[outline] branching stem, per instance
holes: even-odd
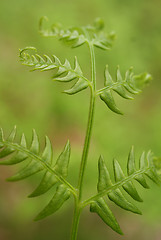
[[[89,112],[88,124],[86,134],[84,145],[82,157],[80,169],[78,185],[79,193],[79,200],[81,200],[82,195],[82,191],[84,175],[86,166],[87,160],[89,149],[90,142],[91,136],[92,127],[93,123],[94,110],[95,106],[95,97],[93,91],[93,89],[91,89],[91,96]]]
[[[71,236],[71,240],[75,240],[77,239],[77,235],[79,220],[82,206],[81,202],[82,194],[83,183],[85,171],[89,150],[90,143],[92,130],[93,123],[94,117],[95,104],[96,90],[96,77],[95,58],[94,49],[92,44],[89,44],[90,55],[91,59],[91,84],[90,91],[91,89],[90,103],[89,110],[88,121],[85,139],[80,168],[78,183],[78,199],[75,200],[75,207],[73,221],[72,232]]]
[[[94,118],[95,100],[96,82],[96,77],[95,60],[94,49],[92,44],[90,45],[89,45],[91,60],[91,77],[92,87],[90,88],[91,92],[91,94],[89,110],[88,122],[87,127],[86,134],[83,151],[82,155],[82,159],[81,161],[79,177],[78,184],[79,196],[79,200],[81,200],[82,194],[82,189],[84,176],[85,170],[86,165],[88,156],[89,148],[91,137],[92,127]]]

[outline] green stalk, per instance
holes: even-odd
[[[73,219],[72,229],[71,236],[71,240],[76,240],[77,238],[78,228],[81,211],[81,208],[79,206],[78,199],[75,198],[75,207]]]
[[[96,90],[96,77],[95,58],[94,49],[92,44],[89,44],[90,55],[91,59],[91,86],[90,91],[91,89],[90,96],[90,103],[89,110],[88,121],[85,138],[84,145],[81,162],[80,167],[79,177],[78,182],[78,198],[79,199],[75,198],[75,207],[73,219],[72,231],[71,236],[71,240],[76,240],[77,238],[78,227],[79,223],[80,215],[82,209],[81,204],[82,192],[84,176],[86,167],[89,150],[90,143],[92,130],[93,123],[94,117],[95,104]]]
[[[90,104],[89,109],[88,122],[87,126],[86,135],[84,143],[84,147],[83,150],[81,163],[80,168],[78,183],[79,196],[79,200],[81,200],[82,195],[82,191],[84,175],[87,161],[89,149],[91,137],[93,122],[94,118],[95,100],[96,82],[96,73],[95,62],[95,58],[94,49],[92,44],[89,44],[90,53],[91,59],[91,77],[92,87],[89,89],[91,89]]]

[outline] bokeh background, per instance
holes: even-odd
[[[126,101],[116,96],[117,105],[125,112],[125,116],[119,116],[108,110],[103,102],[98,99],[97,103],[91,148],[85,179],[85,188],[84,195],[89,195],[96,191],[97,175],[97,162],[99,155],[103,155],[110,168],[113,157],[117,158],[125,170],[129,148],[134,144],[137,160],[142,151],[151,149],[157,156],[161,156],[161,89],[161,69],[160,65],[161,53],[161,0],[137,0],[133,1],[127,0],[95,0],[91,1],[79,0],[44,0],[0,0],[0,124],[4,129],[7,135],[14,125],[18,125],[18,135],[23,132],[26,134],[28,141],[31,141],[31,129],[35,128],[40,137],[40,141],[43,147],[44,141],[44,135],[48,135],[53,143],[55,160],[68,138],[71,142],[72,153],[69,171],[69,180],[73,183],[77,182],[78,170],[85,132],[89,101],[89,94],[88,90],[80,93],[75,96],[66,96],[60,92],[68,86],[57,83],[53,83],[51,79],[52,73],[29,72],[28,68],[21,65],[18,58],[19,49],[28,46],[35,46],[40,54],[55,54],[63,61],[66,57],[72,62],[75,55],[77,56],[84,72],[88,77],[90,73],[88,52],[86,45],[74,50],[65,47],[55,39],[46,39],[41,37],[38,32],[38,24],[40,17],[45,15],[49,18],[50,23],[61,22],[65,27],[83,25],[93,22],[96,17],[100,17],[104,20],[107,32],[115,30],[117,39],[112,50],[108,52],[96,49],[97,79],[98,85],[103,86],[103,73],[105,64],[109,64],[110,71],[115,76],[116,66],[119,64],[123,73],[132,65],[136,73],[147,71],[152,74],[153,80],[150,86],[144,90],[143,94],[136,96],[134,101]],[[31,221],[53,195],[53,190],[37,199],[27,199],[27,197],[38,184],[40,175],[35,176],[17,183],[6,183],[5,179],[17,171],[18,167],[2,167],[0,169],[0,240],[42,240],[46,239],[65,240],[69,239],[73,210],[73,201],[69,200],[57,214],[39,222]],[[153,190],[146,190],[136,185],[145,203],[135,203],[143,211],[143,216],[138,216],[120,209],[111,203],[109,203],[119,222],[126,236],[119,236],[110,229],[94,214],[90,214],[88,208],[84,210],[81,218],[78,239],[83,240],[91,239],[96,240],[103,240],[107,239],[116,240],[124,239],[129,240],[161,240],[161,188],[149,183]]]

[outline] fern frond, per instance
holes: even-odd
[[[114,91],[122,97],[130,100],[134,98],[127,93],[130,93],[135,95],[139,93],[140,93],[143,87],[152,79],[151,75],[147,73],[143,73],[139,75],[134,75],[134,74],[131,67],[126,73],[124,79],[122,76],[119,67],[117,68],[116,81],[114,81],[108,70],[108,64],[105,69],[105,75],[104,88],[101,89],[97,91],[97,95],[99,95],[101,99],[102,100],[103,100],[108,107],[109,109],[118,114],[122,114],[122,113],[118,108],[115,103],[115,101],[112,94],[112,91]]]
[[[132,148],[129,154],[127,165],[127,177],[123,172],[118,162],[114,159],[113,163],[114,175],[114,183],[113,183],[102,156],[99,159],[98,164],[98,168],[99,172],[97,190],[98,190],[98,194],[85,201],[84,202],[84,206],[90,204],[90,210],[97,213],[107,225],[109,225],[115,232],[121,233],[119,226],[112,213],[104,209],[109,209],[106,200],[106,196],[117,205],[125,210],[130,211],[137,214],[141,214],[141,211],[131,202],[123,195],[122,190],[126,191],[135,201],[143,202],[139,195],[133,183],[134,179],[138,182],[145,188],[149,188],[146,182],[145,176],[151,179],[155,184],[160,184],[160,180],[157,171],[156,167],[153,161],[154,158],[152,153],[149,151],[145,157],[144,151],[142,154],[139,161],[139,170],[136,169],[135,164],[134,149]]]
[[[76,80],[76,83],[69,90],[65,90],[64,93],[66,93],[70,95],[81,91],[85,89],[92,84],[90,82],[87,78],[84,77],[80,66],[76,57],[75,56],[74,65],[74,70],[71,66],[68,60],[66,59],[64,63],[64,64],[55,56],[53,55],[51,59],[49,56],[45,55],[43,57],[37,54],[30,54],[25,52],[31,50],[37,50],[33,47],[27,47],[25,48],[20,50],[20,54],[19,56],[21,61],[23,65],[28,65],[26,66],[32,67],[32,71],[35,70],[46,71],[51,70],[55,70],[52,78],[56,81],[61,82],[69,82],[75,80]]]
[[[104,50],[109,50],[112,46],[115,36],[114,31],[109,34],[104,33],[102,30],[104,28],[104,24],[102,20],[98,18],[99,19],[96,19],[93,25],[89,25],[81,27],[72,28],[64,29],[61,26],[61,24],[54,24],[48,29],[43,28],[44,20],[48,21],[47,17],[43,17],[40,19],[39,26],[39,31],[42,36],[47,37],[56,37],[61,41],[74,48],[78,47],[84,44],[84,43],[91,44],[94,46]]]
[[[14,141],[16,133],[16,128],[14,128],[8,138],[4,139],[3,131],[1,128],[0,133],[0,159],[4,157],[9,157],[0,161],[0,165],[11,165],[19,163],[23,161],[29,160],[26,166],[22,169],[15,175],[7,179],[9,181],[16,181],[24,179],[30,176],[39,172],[43,172],[43,175],[40,183],[33,193],[28,196],[31,197],[35,197],[45,193],[54,186],[58,185],[56,192],[49,205],[43,211],[38,218],[40,219],[51,214],[61,207],[61,206],[69,197],[72,192],[75,196],[75,190],[72,186],[66,179],[68,172],[68,168],[70,156],[70,145],[69,140],[67,143],[55,163],[53,163],[53,149],[50,141],[48,137],[46,137],[45,142],[45,146],[44,150],[40,153],[40,146],[38,137],[35,130],[33,130],[33,135],[30,147],[27,147],[26,139],[23,133],[19,143],[15,143]],[[55,207],[51,208],[54,203]]]

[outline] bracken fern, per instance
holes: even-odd
[[[53,81],[66,82],[74,81],[73,86],[69,89],[63,92],[70,95],[75,94],[87,88],[90,88],[90,98],[89,115],[80,168],[77,187],[75,188],[67,179],[70,156],[70,145],[69,140],[66,144],[55,163],[53,161],[53,149],[50,141],[48,137],[45,138],[45,146],[43,151],[40,151],[39,139],[34,129],[30,146],[27,146],[25,135],[23,133],[19,142],[15,142],[16,130],[16,126],[12,131],[8,137],[4,137],[3,130],[0,131],[0,158],[6,158],[0,161],[0,165],[11,165],[19,163],[23,161],[26,162],[26,166],[15,175],[7,179],[9,181],[18,181],[40,172],[42,173],[42,177],[38,186],[28,197],[37,197],[45,193],[52,188],[56,186],[54,195],[45,208],[36,216],[35,220],[40,220],[52,214],[58,210],[73,194],[75,201],[75,206],[71,236],[71,240],[77,240],[78,226],[81,212],[83,208],[89,205],[91,212],[97,213],[102,220],[117,233],[122,234],[120,227],[108,205],[108,199],[120,207],[126,210],[141,215],[141,211],[131,202],[127,198],[123,193],[123,189],[135,201],[143,202],[134,185],[134,181],[139,182],[143,188],[149,188],[145,176],[149,178],[156,184],[160,184],[160,159],[153,156],[150,150],[146,155],[144,151],[139,160],[139,169],[136,168],[135,163],[134,148],[132,147],[129,154],[127,164],[127,174],[124,173],[120,165],[116,159],[113,160],[113,171],[114,181],[113,178],[107,169],[104,159],[101,155],[98,161],[98,176],[97,193],[85,200],[82,197],[82,193],[84,176],[88,155],[95,109],[95,100],[98,95],[111,111],[118,114],[122,114],[115,102],[113,95],[113,91],[125,99],[133,99],[132,95],[140,93],[142,89],[151,79],[151,74],[145,73],[135,75],[131,67],[126,72],[123,78],[118,65],[115,80],[110,74],[106,64],[104,75],[104,87],[100,89],[96,90],[96,72],[94,46],[104,50],[109,50],[112,46],[115,37],[114,33],[107,34],[103,32],[104,25],[102,20],[98,19],[93,24],[82,27],[63,29],[60,24],[55,24],[50,28],[46,30],[43,26],[44,20],[48,20],[44,16],[40,21],[40,34],[45,37],[55,37],[70,47],[75,48],[84,44],[88,44],[91,60],[91,79],[85,78],[76,56],[74,60],[74,68],[66,58],[63,63],[54,55],[50,57],[46,55],[41,56],[36,53],[36,48],[32,47],[27,47],[20,50],[20,61],[34,70],[47,71],[51,71]]]

